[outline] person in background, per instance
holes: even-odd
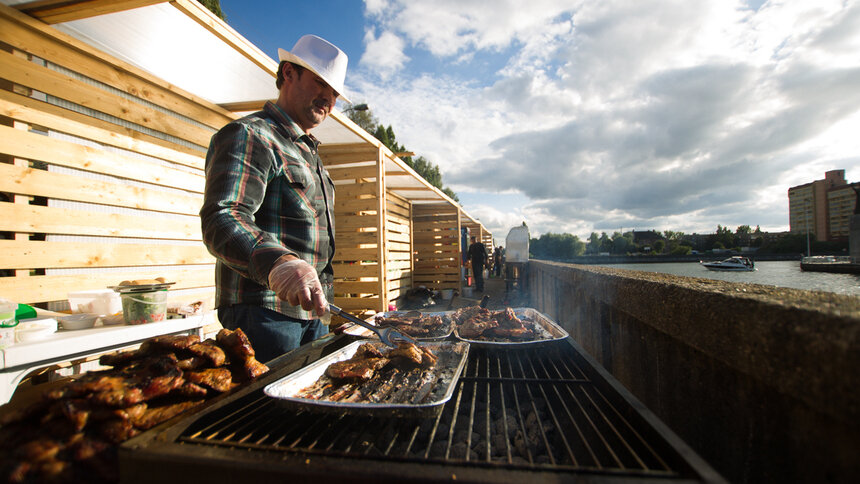
[[[477,292],[483,292],[484,283],[483,278],[483,274],[484,264],[488,256],[485,246],[480,242],[478,242],[476,237],[472,236],[468,252],[475,280],[475,284]]]
[[[342,97],[348,57],[338,48],[318,36],[306,35],[298,40],[291,51],[279,50],[280,61],[276,83],[278,94],[276,102],[267,102],[262,110],[227,124],[212,137],[205,163],[206,181],[203,204],[200,212],[204,243],[215,258],[216,305],[221,324],[228,329],[241,328],[251,340],[259,360],[264,362],[325,334],[328,328],[320,321],[332,297],[334,241],[335,233],[333,214],[335,187],[318,154],[319,142],[309,131],[322,123],[334,107],[338,97]]]
[[[494,252],[494,265],[495,277],[499,278],[501,274],[502,262],[502,246],[498,246]]]

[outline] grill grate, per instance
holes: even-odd
[[[685,478],[691,475],[690,469],[653,428],[643,422],[640,415],[602,379],[572,346],[563,342],[539,348],[494,350],[472,347],[467,364],[452,398],[435,418],[405,419],[295,411],[256,390],[193,422],[179,437],[180,443],[336,457],[439,463],[451,466],[487,467],[533,471],[579,472],[638,477]]]

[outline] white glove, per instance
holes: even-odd
[[[304,309],[310,311],[315,309],[318,316],[323,316],[328,306],[322,287],[315,269],[302,259],[284,260],[277,261],[269,274],[268,279],[270,289],[274,291],[279,298],[294,306],[300,305]]]

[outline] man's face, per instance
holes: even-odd
[[[324,80],[312,72],[306,69],[299,75],[298,71],[290,64],[286,64],[283,68],[288,70],[285,74],[285,82],[281,89],[287,89],[284,98],[286,105],[282,106],[294,121],[306,131],[318,126],[327,116],[335,106],[337,94]]]

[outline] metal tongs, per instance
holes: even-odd
[[[381,342],[392,348],[398,347],[391,339],[400,339],[418,345],[416,340],[392,328],[381,328],[366,322],[344,311],[330,302],[328,306],[330,312],[336,314],[377,334]]]

